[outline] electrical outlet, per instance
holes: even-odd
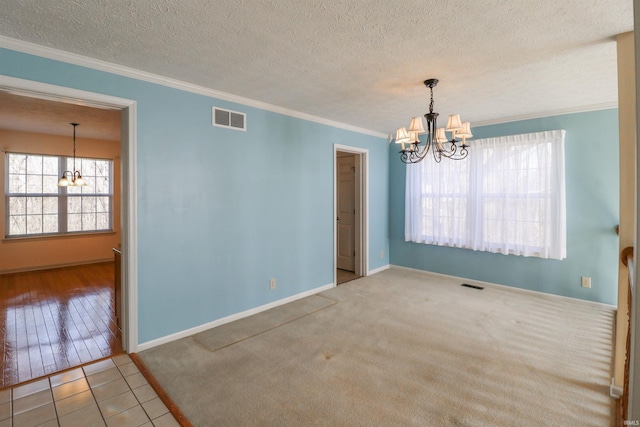
[[[380,258],[383,259],[384,257],[384,250],[381,250],[380,253]]]
[[[581,279],[581,286],[584,288],[591,288],[591,278],[589,277],[584,277],[584,275]]]
[[[273,278],[271,280],[270,278],[269,286],[270,284],[270,289],[272,290],[276,289],[276,280],[277,279]]]

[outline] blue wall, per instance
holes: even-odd
[[[618,238],[614,231],[619,219],[619,153],[617,109],[571,114],[473,128],[475,139],[558,129],[566,129],[565,152],[566,166],[567,224],[567,258],[561,261],[490,253],[420,244],[404,241],[404,212],[405,166],[399,160],[396,147],[392,143],[389,149],[390,189],[390,247],[392,264],[450,275],[615,305],[617,300]],[[592,277],[592,289],[581,288],[581,276]],[[471,155],[473,155],[473,140],[471,142]]]
[[[369,211],[369,268],[373,270],[388,264],[388,153],[386,140],[142,81],[0,48],[0,74],[120,97],[137,101],[137,127],[139,339],[142,343],[325,285],[333,283],[333,143],[369,149]],[[243,132],[211,126],[211,109],[213,105],[247,113],[247,131]],[[277,290],[269,290],[269,278],[277,278]]]

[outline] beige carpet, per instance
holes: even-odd
[[[596,305],[495,287],[478,290],[461,287],[459,282],[412,271],[393,268],[376,275],[355,280],[315,296],[140,353],[152,373],[195,426],[603,426],[614,425],[614,403],[607,393],[611,375],[613,310]]]

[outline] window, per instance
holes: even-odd
[[[566,258],[566,213],[564,159],[564,130],[511,136],[475,140],[469,157],[462,161],[444,160],[438,164],[427,160],[407,167],[405,210],[405,240],[421,243],[466,248],[498,253],[558,259]]]
[[[44,155],[13,153],[7,153],[6,158],[5,171],[5,199],[7,208],[6,227],[7,237],[108,231],[112,230],[112,210],[113,200],[112,177],[112,161],[103,159],[75,158],[76,168],[82,171],[83,177],[88,185],[81,187],[58,187],[57,183],[63,170],[73,170],[73,158]]]

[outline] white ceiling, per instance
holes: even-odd
[[[429,77],[441,80],[434,91],[435,109],[443,117],[456,111],[466,121],[486,123],[615,105],[617,99],[616,50],[615,35],[633,30],[632,0],[200,0],[114,0],[110,1],[58,0],[54,2],[25,0],[0,2],[0,35],[117,64],[386,134],[401,126],[408,126],[410,117],[428,112],[428,91],[421,82]]]

